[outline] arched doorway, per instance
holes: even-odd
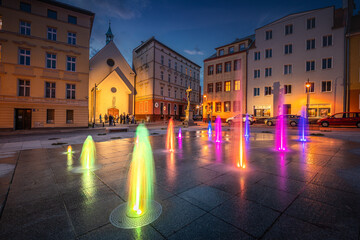
[[[113,115],[111,116],[115,117],[119,116],[119,109],[115,108],[109,108],[108,111],[108,116]]]

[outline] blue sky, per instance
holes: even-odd
[[[203,67],[203,60],[214,53],[214,48],[229,43],[238,38],[253,34],[255,29],[284,16],[288,14],[329,6],[342,7],[342,0],[255,0],[250,1],[230,0],[182,0],[100,0],[59,0],[59,1],[89,10],[96,14],[90,44],[90,56],[105,45],[105,34],[108,28],[108,23],[110,19],[115,43],[131,66],[132,50],[145,40],[153,36],[166,45]],[[360,7],[360,0],[355,0],[356,6]]]

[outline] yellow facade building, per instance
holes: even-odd
[[[203,109],[203,119],[207,121],[210,117],[214,119],[218,116],[224,121],[228,118],[236,115],[240,113],[240,110],[246,114],[246,92],[247,84],[246,80],[247,68],[247,51],[252,45],[254,41],[254,35],[252,35],[241,39],[237,39],[232,43],[222,46],[216,48],[216,53],[208,58],[204,60],[204,86]]]
[[[360,112],[360,15],[352,16],[351,27],[349,36],[349,111],[354,112]]]
[[[0,65],[0,129],[20,129],[66,127],[88,127],[88,92],[89,70],[89,41],[94,17],[94,13],[55,1],[45,0],[20,1],[16,0],[2,0],[0,7],[0,48],[1,52]]]

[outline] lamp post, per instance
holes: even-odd
[[[209,111],[207,108],[208,108],[207,103],[207,96],[205,95],[203,95],[204,101],[203,99],[203,104],[206,108],[207,111],[206,112],[207,116]]]
[[[308,79],[305,86],[306,86],[307,92],[307,97],[306,112],[306,118],[308,121],[308,117],[309,105],[310,97],[309,92],[310,94],[310,89],[311,85],[309,81],[309,77]]]

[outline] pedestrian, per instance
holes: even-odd
[[[109,126],[112,126],[113,117],[110,113],[109,118]]]
[[[102,122],[102,115],[100,113],[99,118],[101,124]]]
[[[135,124],[135,116],[133,114],[132,117],[131,123],[134,124]]]
[[[108,115],[106,113],[104,116],[105,123],[109,122],[108,121]]]
[[[126,117],[126,124],[130,124],[129,123],[130,117],[129,119],[129,114],[127,114]]]

